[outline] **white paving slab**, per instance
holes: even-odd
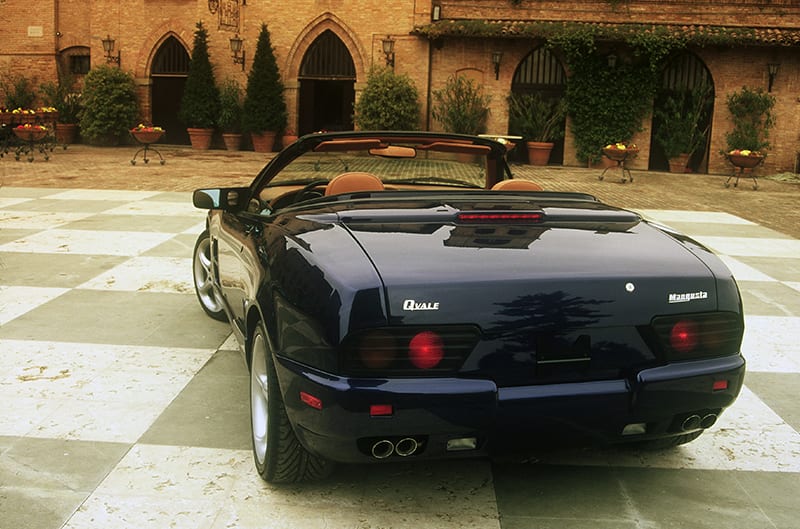
[[[192,265],[192,258],[147,257],[141,256],[133,258],[77,287],[79,289],[126,291],[141,291],[171,293],[185,293],[193,291]]]
[[[70,289],[60,288],[19,286],[4,286],[0,285],[0,326],[61,295]]]
[[[0,246],[0,252],[53,253],[60,253],[102,255],[135,256],[160,244],[172,238],[174,234],[164,233],[121,231],[102,231],[51,229],[46,231],[33,234]]]

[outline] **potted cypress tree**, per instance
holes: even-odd
[[[218,124],[222,131],[223,140],[227,150],[239,150],[241,145],[242,135],[241,130],[243,113],[242,112],[242,89],[239,83],[235,79],[229,78],[224,80],[220,88],[220,113],[218,119]]]
[[[208,53],[208,32],[199,21],[196,25],[192,54],[179,112],[179,118],[187,127],[191,143],[193,148],[205,150],[209,149],[220,106],[219,95]]]
[[[287,110],[283,93],[284,89],[271,43],[270,34],[266,24],[262,24],[252,65],[248,78],[244,103],[243,127],[246,132],[250,132],[254,148],[258,152],[269,152],[273,150],[275,137],[278,131],[285,130],[287,123]]]

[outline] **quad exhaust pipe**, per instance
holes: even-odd
[[[419,449],[419,442],[415,439],[408,437],[401,439],[394,444],[391,440],[385,439],[379,440],[374,443],[371,448],[371,455],[377,459],[384,459],[389,457],[393,454],[403,457],[407,457],[412,455]]]

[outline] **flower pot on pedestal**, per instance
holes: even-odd
[[[213,134],[213,129],[209,128],[186,128],[189,135],[191,144],[193,149],[202,150],[208,150],[210,147]]]
[[[273,150],[276,134],[274,131],[266,131],[260,133],[252,132],[251,134],[254,150],[257,152],[272,152]]]
[[[528,141],[526,144],[528,152],[529,163],[532,165],[543,166],[547,165],[554,145],[552,142],[538,142]]]

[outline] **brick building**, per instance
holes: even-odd
[[[392,41],[395,72],[409,75],[419,90],[422,105],[421,128],[436,129],[440,126],[430,116],[431,92],[443,87],[449,75],[462,74],[476,80],[492,98],[488,130],[493,133],[508,133],[507,95],[521,85],[559,95],[570,78],[558,49],[544,47],[556,26],[599,29],[599,46],[609,55],[625,59],[632,51],[614,36],[665,28],[686,38],[680,61],[673,63],[675,78],[693,79],[698,71],[714,85],[715,102],[710,120],[710,139],[692,169],[702,172],[721,173],[731,170],[719,152],[732,123],[724,103],[728,94],[744,86],[767,89],[776,97],[776,118],[766,172],[796,171],[800,124],[800,0],[448,0],[383,2],[332,0],[296,0],[290,4],[256,0],[0,0],[0,74],[25,75],[39,83],[57,78],[57,65],[78,73],[109,60],[118,61],[121,68],[132,71],[138,84],[141,118],[166,127],[175,143],[187,141],[177,116],[195,25],[200,20],[209,31],[209,51],[218,82],[229,76],[245,84],[261,23],[268,24],[285,88],[291,127],[301,133],[322,129],[352,128],[352,105],[365,85],[371,64],[387,64],[383,41]],[[633,168],[665,169],[651,138],[652,121],[649,115],[632,139],[642,148]],[[580,164],[568,121],[566,134],[550,163]],[[237,35],[243,40],[244,64],[233,62],[229,39]],[[114,52],[104,52],[102,39],[114,39]]]

